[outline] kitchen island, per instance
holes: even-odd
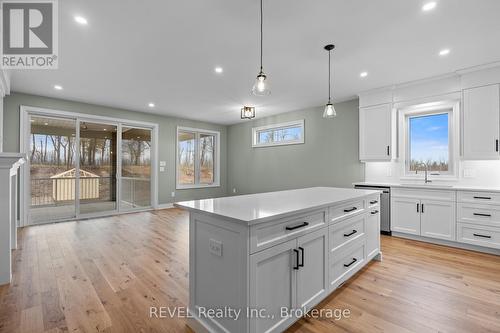
[[[251,332],[255,333],[272,332],[281,332],[307,312],[373,259],[381,260],[380,244],[379,209],[380,195],[378,191],[322,187],[311,188],[209,199],[180,202],[174,205],[190,211],[189,234],[189,302],[190,326],[197,332]]]

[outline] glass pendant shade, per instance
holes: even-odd
[[[255,107],[248,107],[246,106],[241,109],[241,119],[251,119],[255,118]]]
[[[333,118],[337,116],[336,111],[332,103],[330,103],[330,102],[326,104],[323,115],[323,118]]]
[[[261,72],[257,77],[254,85],[252,89],[252,93],[257,96],[266,96],[271,94],[269,82],[266,75],[265,74]]]

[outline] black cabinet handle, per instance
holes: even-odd
[[[374,201],[370,201],[370,205],[371,203],[372,205],[378,203],[378,201],[376,200],[372,200]]]
[[[302,222],[304,223],[294,226],[288,226],[284,229],[291,231],[289,230],[293,230],[301,228],[309,225],[309,223],[307,222]]]
[[[492,238],[491,236],[487,235],[478,234],[474,233],[473,236],[484,238],[488,238],[488,239]]]
[[[371,214],[374,215],[378,213],[380,211],[376,210],[374,211],[372,211]]]
[[[479,196],[475,196],[472,198],[476,199],[491,200],[491,197]]]
[[[298,267],[304,267],[304,248],[300,247],[299,246],[299,250],[301,251],[301,265],[299,262]]]
[[[344,212],[347,212],[345,213],[350,212],[357,210],[357,207],[353,207],[349,209],[344,209]]]
[[[295,260],[296,258],[296,264],[293,268],[294,270],[298,270],[299,268],[299,251],[297,249],[293,249],[293,250],[296,255],[295,258],[296,256]]]
[[[348,264],[344,264],[344,267],[348,267],[355,263],[357,260],[356,258],[353,258],[351,262]]]
[[[499,152],[499,141],[500,140],[496,139],[495,144],[495,148],[496,152]]]
[[[421,213],[424,213],[424,205],[422,202],[421,207]]]
[[[387,156],[390,156],[390,146],[387,146]]]
[[[491,214],[479,213],[474,213],[472,214],[476,216],[491,217]]]
[[[417,202],[416,207],[417,212],[419,212],[419,202],[418,204]]]
[[[344,237],[349,237],[357,233],[357,230],[353,230],[351,233],[345,234],[344,233]]]

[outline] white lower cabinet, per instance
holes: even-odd
[[[420,206],[421,216],[421,236],[436,238],[453,241],[456,240],[455,202],[434,201],[426,200],[421,200]]]
[[[420,235],[420,208],[419,210],[420,201],[419,199],[407,198],[396,198],[398,197],[392,199],[391,208],[392,212],[391,215],[392,231],[416,235]]]
[[[367,218],[366,227],[366,243],[367,259],[369,260],[376,256],[380,251],[380,208],[376,207],[370,211]]]

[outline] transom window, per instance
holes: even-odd
[[[177,189],[200,187],[215,186],[219,186],[219,151],[219,132],[211,131],[207,130],[178,127],[177,134]]]
[[[453,173],[453,156],[452,143],[453,134],[452,109],[444,109],[431,111],[415,113],[410,112],[405,115],[406,129],[406,170],[408,174],[414,174],[426,169],[434,175],[444,175]]]
[[[290,122],[256,127],[252,129],[252,143],[253,147],[261,147],[281,145],[298,144],[304,143],[304,119]]]

